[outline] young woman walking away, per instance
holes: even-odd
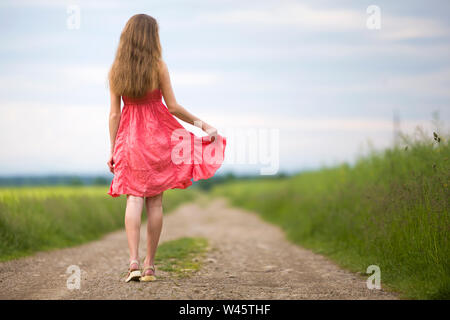
[[[153,17],[143,14],[138,14],[130,18],[122,32],[115,59],[109,73],[111,108],[109,119],[109,127],[111,143],[111,154],[107,164],[114,175],[108,194],[115,198],[125,193],[127,201],[125,215],[125,225],[130,253],[129,268],[125,281],[152,281],[156,279],[154,261],[162,227],[163,214],[162,199],[164,190],[176,188],[184,189],[192,185],[191,178],[195,181],[212,177],[223,161],[226,143],[226,138],[218,134],[215,128],[191,114],[177,102],[171,84],[168,69],[162,58],[157,22]],[[141,272],[138,247],[140,236],[141,214],[145,203],[148,218],[147,223],[147,249]],[[209,134],[200,138],[188,131],[173,117],[197,126]],[[124,104],[121,111],[121,97]],[[161,101],[163,96],[166,105]]]

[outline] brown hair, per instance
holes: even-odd
[[[157,20],[150,16],[145,14],[138,14],[131,17],[126,24],[121,34],[119,43],[115,58],[109,73],[109,82],[111,90],[117,95],[135,98],[145,95],[148,90],[157,88],[159,84],[158,73],[158,65],[161,59],[161,47],[159,37]]]

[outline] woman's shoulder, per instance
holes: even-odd
[[[167,70],[167,65],[163,59],[160,59],[157,64],[159,72],[165,72],[163,71]]]
[[[163,59],[160,59],[158,65],[158,74],[159,82],[160,86],[162,86],[168,81],[169,77],[169,73],[167,65]]]

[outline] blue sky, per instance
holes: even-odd
[[[293,171],[353,160],[367,149],[368,140],[379,150],[392,144],[392,120],[394,111],[400,115],[402,131],[411,132],[419,125],[429,131],[432,111],[438,111],[447,131],[450,118],[450,26],[447,14],[450,10],[450,2],[444,1],[248,1],[19,1],[0,2],[0,125],[1,131],[0,174],[83,173],[108,173],[106,163],[109,150],[108,122],[109,98],[106,79],[123,26],[134,13],[152,14],[159,22],[163,56],[169,68],[177,100],[191,112],[215,126],[226,136],[230,137],[226,161],[220,171],[257,172],[263,165],[238,163],[228,160],[236,151],[237,141],[250,132],[268,129],[278,129],[279,139],[277,146],[280,170]],[[381,10],[381,30],[369,30],[366,25],[367,15],[366,7],[376,4]],[[80,28],[71,30],[67,27],[68,5],[77,5],[80,10]],[[200,136],[196,128],[184,125]]]

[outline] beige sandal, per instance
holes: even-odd
[[[156,280],[155,273],[155,266],[154,265],[150,266],[145,266],[142,272],[142,276],[140,277],[140,281],[145,282],[155,281]]]
[[[139,280],[141,276],[141,272],[139,268],[139,261],[135,260],[132,260],[130,263],[129,269],[125,282],[135,281],[139,281]],[[135,264],[137,265],[137,268],[133,268],[132,265]]]

